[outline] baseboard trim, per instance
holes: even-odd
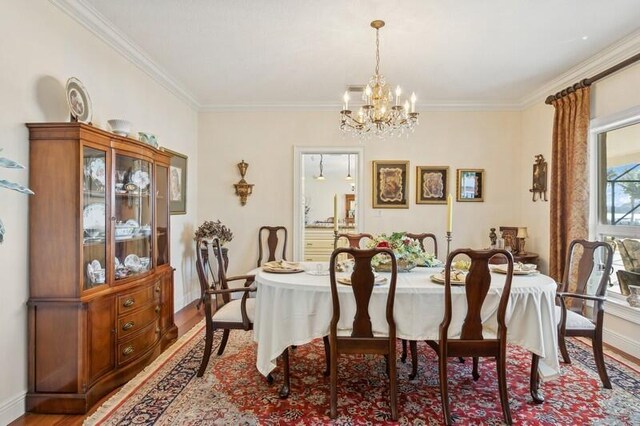
[[[604,342],[613,347],[623,352],[636,358],[640,358],[640,342],[632,340],[627,337],[616,332],[605,328],[603,331],[603,338]]]
[[[21,416],[25,414],[25,404],[26,392],[22,392],[24,393],[19,394],[13,398],[1,403],[0,406],[0,424],[8,424],[17,419]]]

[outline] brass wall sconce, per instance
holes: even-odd
[[[252,194],[254,184],[248,184],[245,179],[245,175],[249,166],[250,165],[243,160],[239,163],[237,165],[241,175],[241,179],[238,183],[234,184],[235,190],[235,194],[240,197],[240,201],[242,206],[246,205],[247,197]]]

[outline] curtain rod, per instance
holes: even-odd
[[[547,97],[544,104],[551,104],[555,100],[559,99],[580,88],[587,87],[595,82],[612,74],[636,62],[640,61],[640,53],[635,55],[603,71],[590,78],[584,79],[565,89]]]

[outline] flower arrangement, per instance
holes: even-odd
[[[196,229],[195,234],[195,239],[206,238],[212,238],[216,237],[220,239],[220,244],[223,245],[229,242],[233,239],[233,234],[229,228],[222,224],[220,220],[214,221],[206,221]]]
[[[369,241],[368,248],[390,248],[395,254],[399,270],[409,270],[418,265],[431,266],[437,266],[439,262],[432,253],[426,253],[422,248],[419,241],[408,237],[404,232],[395,232],[388,236],[384,233]],[[372,266],[378,270],[383,270],[390,267],[390,263],[387,256],[375,256],[372,260]]]

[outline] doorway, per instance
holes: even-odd
[[[333,247],[335,233],[357,233],[364,229],[362,200],[363,186],[363,147],[295,147],[294,160],[294,227],[293,231],[294,247],[294,259],[298,261],[325,262],[329,260]]]

